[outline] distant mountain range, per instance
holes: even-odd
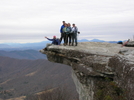
[[[42,41],[44,42],[30,43],[1,43],[0,46],[0,50],[12,51],[13,50],[26,50],[30,49],[39,50],[43,48],[45,48],[45,47],[47,43],[52,43],[49,41]]]
[[[5,50],[9,51],[14,50],[25,50],[30,49],[39,50],[45,47],[47,43],[51,43],[51,41],[41,41],[43,42],[31,43],[22,43],[24,44],[20,43],[6,43],[0,44],[0,50]],[[106,42],[113,43],[117,43],[117,41],[107,41],[96,39],[91,40],[83,39],[82,40],[78,40],[78,42]]]
[[[39,59],[47,59],[46,55],[41,54],[39,51],[40,50],[44,48],[45,48],[47,43],[51,43],[51,41],[42,41],[44,42],[30,43],[22,43],[24,44],[20,43],[10,43],[0,44],[0,56],[15,58],[20,59],[32,59],[30,60]],[[106,42],[113,43],[117,43],[117,41],[107,41],[96,39],[91,40],[83,39],[82,40],[78,40],[78,42]]]
[[[96,39],[89,40],[85,39],[81,39],[83,40],[78,40],[78,42],[104,42],[113,43],[117,43],[119,41],[107,41]]]
[[[46,55],[45,54],[41,54],[39,51],[30,49],[28,50],[18,50],[8,51],[0,50],[0,56],[13,58],[22,59],[29,59],[33,60],[38,59],[47,59]]]

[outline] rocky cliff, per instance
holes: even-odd
[[[59,63],[65,64],[71,66],[73,70],[72,71],[72,77],[76,86],[77,90],[79,94],[79,100],[134,100],[134,73],[134,48],[132,47],[123,47],[119,44],[106,43],[92,42],[83,42],[78,44],[78,46],[60,46],[54,45],[48,46],[44,49],[43,49],[39,51],[45,54],[46,54],[49,61]]]

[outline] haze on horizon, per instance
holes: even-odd
[[[106,40],[104,41],[119,40],[126,40],[130,38],[133,38],[134,32],[134,0],[80,0],[69,0],[65,1],[57,0],[50,0],[46,1],[42,0],[2,0],[0,4],[0,43],[11,42],[19,42],[23,43],[30,42],[38,42],[45,41],[44,35],[50,38],[54,35],[55,35],[60,38],[60,33],[59,31],[63,20],[72,24],[75,23],[81,33],[78,37],[78,39],[86,39],[90,40],[96,38],[94,39]]]

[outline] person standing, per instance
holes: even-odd
[[[63,29],[64,28],[66,23],[64,22],[66,21],[62,21],[63,24],[60,29],[61,37],[60,36],[60,41],[61,43],[63,38],[64,42],[65,44],[65,39]]]
[[[68,39],[69,41],[69,47],[71,44],[71,33],[72,29],[70,23],[67,24],[66,32],[67,30],[65,40],[66,46],[68,43]]]
[[[72,26],[72,33],[71,31],[72,35],[72,45],[73,47],[74,43],[75,40],[75,45],[76,47],[78,43],[77,42],[77,34],[78,32],[79,34],[78,29],[75,25],[76,24],[72,24],[73,28]]]
[[[62,30],[62,31],[64,35],[64,46],[68,45],[66,43],[67,31],[67,24],[65,22],[64,27]]]

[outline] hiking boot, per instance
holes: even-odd
[[[47,51],[47,48],[42,49],[45,51]]]
[[[74,44],[71,45],[74,46]]]

